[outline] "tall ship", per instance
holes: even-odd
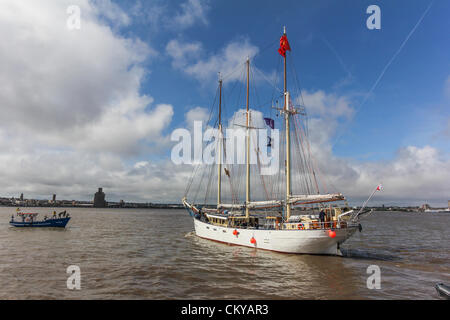
[[[297,103],[298,99],[292,99],[287,84],[287,54],[291,49],[284,29],[278,52],[283,57],[283,90],[278,90],[278,95],[270,104],[270,112],[275,112],[280,129],[279,142],[279,168],[275,174],[262,174],[261,169],[261,145],[253,141],[256,135],[251,132],[261,128],[261,121],[256,122],[261,113],[250,107],[250,82],[251,78],[250,57],[243,64],[245,78],[241,83],[246,86],[246,107],[236,111],[234,119],[228,122],[228,126],[239,126],[245,134],[245,142],[235,150],[245,153],[245,163],[235,164],[224,160],[230,151],[227,139],[235,139],[224,135],[225,131],[222,113],[223,106],[222,99],[223,79],[219,78],[218,97],[217,119],[214,126],[218,133],[214,142],[216,148],[214,164],[206,164],[200,163],[195,166],[182,201],[193,220],[196,236],[206,239],[223,243],[285,253],[308,254],[342,255],[340,246],[357,231],[361,231],[360,216],[371,211],[362,209],[358,211],[350,209],[343,194],[339,192],[322,192],[319,179],[320,173],[312,154],[307,132],[308,128],[305,106]],[[262,118],[267,130],[274,129],[276,120],[269,118]],[[276,142],[273,136],[268,138],[267,148],[274,153],[273,147]],[[235,124],[236,116],[242,120],[242,124]],[[213,203],[207,201],[213,193]],[[251,164],[252,153],[256,160]],[[200,198],[198,194],[207,194]]]

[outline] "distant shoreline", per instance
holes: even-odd
[[[163,204],[159,205],[157,204],[137,206],[130,205],[128,206],[126,205],[122,206],[116,205],[112,205],[104,207],[95,207],[92,205],[77,205],[73,206],[69,205],[41,205],[37,206],[21,205],[4,205],[0,204],[0,207],[11,208],[58,208],[62,209],[67,208],[95,209],[184,209],[184,206],[181,204]]]

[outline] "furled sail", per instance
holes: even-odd
[[[268,200],[266,201],[252,201],[247,204],[247,206],[244,204],[222,204],[218,205],[219,210],[220,209],[242,209],[247,207],[251,209],[255,208],[259,208],[269,206],[280,206],[282,205],[282,201],[278,200]]]
[[[307,203],[325,202],[345,200],[345,197],[340,193],[336,193],[332,194],[328,194],[306,195],[293,195],[289,197],[289,203],[291,204],[295,204],[300,202]]]
[[[251,208],[263,207],[268,206],[280,206],[282,205],[282,201],[278,200],[270,200],[266,201],[253,201],[249,203],[248,202],[248,207]]]
[[[245,205],[241,204],[226,204],[222,203],[218,205],[218,209],[241,209],[245,208]]]

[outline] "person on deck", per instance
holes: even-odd
[[[325,214],[324,210],[321,210],[319,214],[319,218],[321,225],[322,229],[324,226],[325,218]]]
[[[56,219],[56,211],[53,211],[53,218]]]

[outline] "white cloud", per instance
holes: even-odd
[[[340,117],[350,118],[353,114],[354,110],[350,106],[350,99],[345,96],[339,96],[335,94],[327,94],[322,90],[318,90],[314,92],[311,92],[305,89],[302,93],[303,100],[305,105],[308,109],[308,113],[314,116],[337,118]],[[301,97],[297,97],[297,103],[302,104]]]
[[[101,150],[126,155],[135,154],[139,154],[142,147],[139,142],[143,141],[149,143],[157,143],[162,139],[161,134],[164,129],[170,124],[173,114],[173,106],[165,104],[160,104],[150,112],[146,112],[143,108],[135,111],[122,114],[116,110],[109,111],[101,118],[99,122],[90,125],[83,133],[85,139],[78,140],[78,148],[96,152],[101,145]]]
[[[238,39],[230,42],[216,52],[217,53],[206,52],[203,44],[197,41],[190,42],[177,39],[170,40],[166,46],[166,52],[172,59],[172,67],[181,71],[202,83],[202,85],[207,85],[215,82],[218,78],[219,72],[224,82],[242,81],[246,82],[245,69],[246,59],[250,57],[252,83],[256,85],[266,81],[273,85],[276,81],[276,70],[268,72],[258,68],[252,64],[252,58],[258,54],[259,48],[251,43],[249,39],[245,37],[239,37]]]
[[[131,22],[134,24],[144,24],[149,31],[150,36],[162,31],[171,32],[181,32],[193,26],[207,26],[210,24],[207,16],[210,10],[209,0],[187,0],[178,5],[176,4],[171,4],[163,0],[156,0],[148,1],[136,0],[130,8],[129,13],[133,18]],[[172,8],[177,6],[179,8]]]
[[[58,199],[65,199],[69,200],[76,199],[92,200],[94,194],[98,187],[104,187],[108,201],[117,201],[122,199],[126,201],[179,202],[183,194],[190,172],[191,167],[181,166],[176,166],[169,161],[154,163],[147,161],[140,161],[127,165],[114,155],[92,155],[75,152],[54,152],[49,153],[9,155],[0,155],[2,163],[0,174],[3,182],[2,195],[17,195],[23,192],[26,198],[50,198],[52,194],[56,193]],[[5,166],[9,170],[3,170]]]
[[[141,63],[154,54],[154,50],[138,39],[120,37],[97,18],[100,13],[120,24],[126,22],[125,15],[117,6],[108,1],[78,1],[82,15],[81,30],[69,31],[64,23],[67,18],[66,7],[63,2],[45,1],[24,4],[20,1],[3,1],[0,5],[0,35],[4,41],[0,42],[0,93],[1,109],[4,116],[0,120],[3,130],[14,130],[35,139],[48,147],[62,147],[66,146],[88,148],[96,145],[97,150],[125,151],[136,146],[139,140],[146,136],[158,138],[160,132],[170,120],[173,113],[170,106],[166,106],[164,113],[159,106],[155,109],[148,108],[154,99],[139,93],[141,82],[146,73]]]
[[[363,163],[354,165],[355,170],[360,174],[352,192],[358,194],[357,189],[368,190],[379,182],[383,182],[384,190],[380,197],[385,199],[408,202],[412,201],[418,204],[428,201],[435,203],[442,203],[450,196],[446,187],[450,178],[450,161],[442,157],[437,149],[429,146],[425,146],[421,148],[414,146],[409,146],[404,148],[399,149],[397,156],[390,161],[383,161],[371,163]]]
[[[193,125],[194,121],[202,121],[203,125],[205,126],[209,120],[210,114],[209,110],[205,108],[200,107],[196,107],[191,109],[187,112],[185,116],[186,122],[189,128],[193,128]]]
[[[235,112],[231,118],[228,123],[228,128],[233,128],[233,129],[245,127],[246,126],[247,118],[247,114],[246,109],[240,109]],[[265,125],[264,116],[262,112],[257,110],[249,109],[250,119],[249,118],[250,125],[251,127],[258,128],[265,128]]]
[[[84,199],[101,185],[117,195],[137,199],[148,199],[148,190],[142,189],[137,193],[133,194],[138,185],[144,186],[157,180],[149,178],[150,173],[132,181],[128,179],[134,160],[151,146],[153,154],[167,147],[168,137],[163,134],[173,118],[173,106],[165,104],[154,104],[153,98],[140,92],[142,82],[147,72],[142,65],[154,56],[155,52],[149,45],[136,38],[120,36],[115,30],[129,23],[128,16],[116,5],[110,1],[48,1],[30,2],[6,0],[0,3],[0,35],[3,40],[0,44],[0,159],[0,177],[4,186],[2,195],[13,195],[24,191],[30,196],[45,196],[54,193],[69,199]],[[71,30],[66,27],[67,6],[75,4],[81,7],[81,30]]]
[[[188,0],[180,5],[181,10],[175,15],[172,21],[172,27],[178,29],[185,29],[192,26],[198,22],[204,25],[208,25],[208,20],[206,17],[207,12],[209,11],[208,1],[200,0]]]
[[[127,14],[116,4],[108,0],[90,0],[93,5],[94,13],[99,17],[108,19],[108,21],[112,22],[121,26],[126,26],[130,24],[131,20]]]
[[[217,77],[219,71],[227,82],[242,79],[242,71],[247,57],[254,57],[259,51],[258,47],[250,43],[248,39],[244,38],[239,39],[231,42],[221,49],[218,53],[209,55],[206,59],[202,60],[200,53],[202,48],[201,44],[197,42],[189,43],[183,43],[177,40],[171,40],[166,48],[168,54],[172,57],[173,61],[172,65],[198,80],[204,82],[211,81],[218,78]]]
[[[311,117],[309,124],[309,131],[313,156],[323,181],[322,187],[327,187],[327,191],[341,191],[354,202],[365,200],[377,185],[382,182],[385,190],[373,199],[373,203],[388,203],[407,204],[412,202],[419,204],[425,201],[442,204],[450,195],[446,186],[450,178],[450,161],[435,148],[428,146],[421,147],[413,146],[401,147],[395,157],[389,160],[370,161],[362,162],[338,157],[333,154],[331,143],[338,132],[338,128],[342,126],[342,120],[351,118],[353,114],[352,100],[346,96],[340,96],[320,90],[313,92],[304,91],[303,95],[307,109]]]
[[[166,51],[172,59],[172,67],[181,69],[185,67],[189,62],[196,58],[197,55],[201,52],[202,46],[200,42],[184,43],[180,42],[179,40],[174,39],[168,42],[166,47]]]
[[[135,24],[137,23],[146,25],[146,27],[152,34],[160,31],[161,27],[166,27],[166,23],[171,20],[168,15],[169,11],[167,8],[167,4],[164,0],[156,1],[146,1],[136,0],[129,10],[129,13],[132,17],[132,23]]]

